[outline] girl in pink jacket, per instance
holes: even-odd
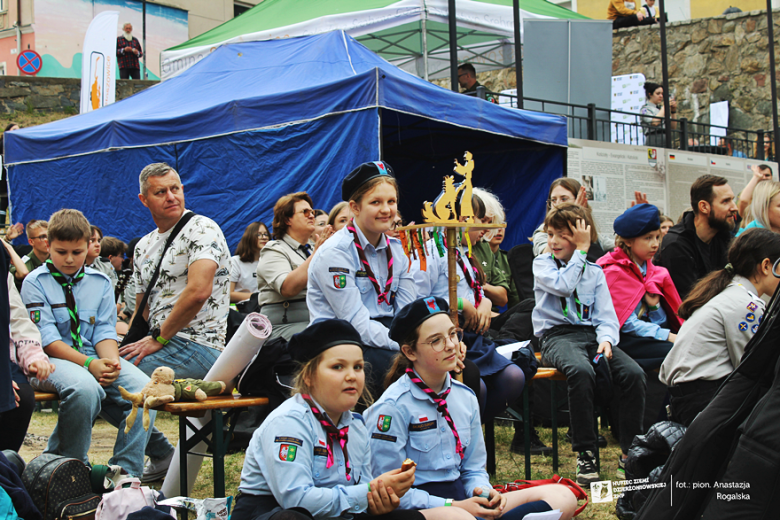
[[[660,242],[660,220],[658,208],[649,204],[638,204],[627,210],[614,221],[614,229],[617,236],[615,249],[598,260],[597,264],[603,268],[620,325],[620,348],[646,370],[658,369],[672,347],[682,321],[676,314],[681,301],[667,269],[652,264],[652,258],[658,250]]]
[[[18,452],[22,445],[35,405],[34,391],[28,381],[28,377],[33,376],[44,381],[55,368],[41,347],[41,337],[37,327],[31,320],[30,313],[34,313],[36,309],[27,310],[13,281],[13,275],[8,274],[8,283],[10,314],[10,351],[12,383],[17,400],[17,407],[0,415],[0,450],[10,449]]]

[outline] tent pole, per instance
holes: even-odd
[[[423,55],[424,75],[424,80],[429,81],[428,55],[427,36],[427,12],[423,12],[423,17],[421,22],[422,32]]]
[[[459,92],[458,74],[457,37],[456,9],[455,0],[448,0],[449,41],[451,76],[451,89],[455,92]]]
[[[672,142],[671,120],[670,109],[670,96],[668,76],[668,61],[667,50],[666,27],[666,13],[664,0],[659,0],[660,20],[660,33],[661,53],[662,75],[663,98],[664,110],[665,148],[671,148]]]
[[[770,74],[770,80],[772,107],[772,125],[774,149],[774,155],[773,160],[777,160],[777,151],[780,150],[780,133],[778,130],[777,90],[776,81],[775,49],[774,44],[774,27],[771,0],[767,0],[767,22]],[[763,143],[758,143],[757,147],[763,146]]]
[[[382,131],[382,109],[378,107],[378,126],[377,130],[378,148],[379,157],[378,160],[383,160],[383,154]]]
[[[143,61],[143,75],[141,79],[148,80],[147,63],[147,59],[146,36],[146,0],[143,0],[142,5],[142,26],[143,36],[142,34],[143,42],[143,54],[144,52]]]
[[[523,82],[522,59],[521,34],[521,26],[519,0],[513,0],[514,37],[515,41],[515,53],[516,75],[517,101],[517,109],[524,109],[523,96]]]

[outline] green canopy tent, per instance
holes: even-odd
[[[293,0],[265,0],[247,12],[199,36],[162,52],[161,60],[161,77],[166,80],[185,70],[221,45],[240,42],[285,38],[323,33],[339,29],[343,30],[394,65],[427,80],[449,76],[450,61],[448,28],[449,14],[447,0]],[[457,0],[458,62],[470,61],[480,71],[514,66],[513,0]],[[544,0],[519,0],[521,27],[523,18],[552,19],[588,19],[583,16]]]

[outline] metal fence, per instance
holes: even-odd
[[[663,130],[658,131],[657,127],[650,127],[648,118],[643,125],[641,114],[595,107],[595,104],[580,105],[523,97],[523,109],[561,115],[567,118],[568,137],[631,145],[646,145],[649,137],[652,145],[662,147],[665,139]],[[685,118],[672,118],[672,148],[686,150],[762,160],[776,160],[772,148],[773,135],[771,131],[742,129],[689,121]],[[483,99],[490,97],[497,99],[500,104],[511,107],[517,107],[517,95],[488,91],[485,87],[479,86],[476,92],[467,93]]]

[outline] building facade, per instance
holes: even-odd
[[[120,12],[117,36],[121,34],[123,24],[129,22],[134,26],[133,35],[142,42],[143,22],[143,5],[141,0],[0,0],[0,75],[19,75],[16,58],[20,52],[30,49],[41,55],[43,64],[38,76],[47,77],[68,77],[77,78],[81,77],[82,47],[87,29],[94,16],[103,11],[116,11]],[[160,79],[160,51],[181,43],[215,27],[257,4],[263,0],[173,0],[157,1],[147,0],[146,5],[146,64],[148,68],[148,79]]]
[[[766,0],[665,0],[665,7],[669,21],[680,21],[717,16],[722,14],[728,7],[736,7],[745,12],[756,10],[765,10],[767,6]],[[552,2],[594,19],[606,19],[607,7],[610,0],[549,0]],[[780,0],[771,0],[772,8],[780,8]],[[646,0],[633,0],[640,5],[646,4]],[[656,0],[655,5],[658,8],[660,1]]]

